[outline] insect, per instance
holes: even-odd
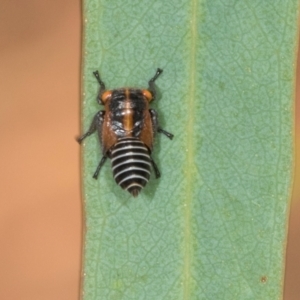
[[[154,76],[148,81],[148,89],[128,88],[123,88],[107,90],[103,81],[102,81],[98,71],[93,72],[100,86],[99,93],[97,99],[98,103],[105,106],[105,110],[101,110],[97,112],[87,132],[76,139],[80,143],[87,137],[97,131],[101,146],[103,155],[92,178],[97,179],[101,168],[107,159],[110,158],[114,178],[117,184],[130,193],[136,198],[143,187],[145,187],[150,177],[151,165],[157,178],[161,177],[157,166],[151,156],[153,145],[153,140],[156,132],[162,133],[170,139],[174,138],[172,134],[162,129],[159,125],[157,112],[153,109],[149,108],[149,103],[155,99],[156,95],[156,91],[154,83],[163,71],[162,69],[158,68]]]

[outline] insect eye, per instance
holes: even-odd
[[[104,92],[101,97],[101,101],[104,103],[111,98],[112,94],[112,91],[110,90],[108,90]]]
[[[152,100],[153,100],[153,96],[151,92],[150,91],[145,89],[146,90],[141,91],[143,92],[143,94],[149,102]]]

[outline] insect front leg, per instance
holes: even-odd
[[[105,83],[102,81],[99,73],[98,70],[94,72],[93,73],[97,80],[100,86],[100,89],[98,95],[98,102],[101,106],[102,105],[104,104],[102,100],[102,96],[106,89],[105,87]]]
[[[89,129],[86,133],[81,136],[75,139],[77,140],[79,144],[87,137],[94,133],[97,129],[100,130],[101,130],[104,120],[105,111],[99,111],[94,117]]]
[[[158,121],[158,117],[157,112],[153,109],[149,109],[150,114],[151,116],[152,124],[154,132],[156,131],[160,133],[162,133],[168,137],[169,139],[173,139],[174,135],[166,131],[160,127]]]
[[[158,68],[157,69],[156,73],[153,78],[150,79],[148,83],[149,87],[148,89],[151,93],[153,97],[153,101],[155,99],[156,93],[156,89],[154,83],[155,81],[163,71],[162,69]]]

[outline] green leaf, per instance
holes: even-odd
[[[109,161],[103,167],[97,181],[91,178],[102,156],[96,134],[85,140],[83,148],[83,178],[86,220],[86,232],[84,246],[84,275],[83,291],[85,300],[96,299],[239,299],[272,300],[281,298],[284,268],[287,220],[293,173],[293,139],[296,47],[299,2],[295,0],[258,0],[148,1],[86,0],[84,6],[85,28],[83,43],[84,62],[83,67],[83,130],[86,131],[97,111],[103,109],[95,102],[99,86],[91,72],[98,69],[108,88],[127,86],[147,88],[147,82],[158,67],[165,70],[156,83],[161,94],[152,106],[159,111],[161,126],[176,135],[173,141],[159,135],[156,139],[154,156],[163,176],[157,181],[153,175],[148,185],[136,199],[115,184]]]

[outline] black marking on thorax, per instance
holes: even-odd
[[[139,89],[125,88],[121,88],[113,91],[111,100],[109,106],[112,129],[118,137],[131,136],[135,137],[139,137],[144,123],[144,112],[147,106],[146,100],[142,92],[143,91]]]

